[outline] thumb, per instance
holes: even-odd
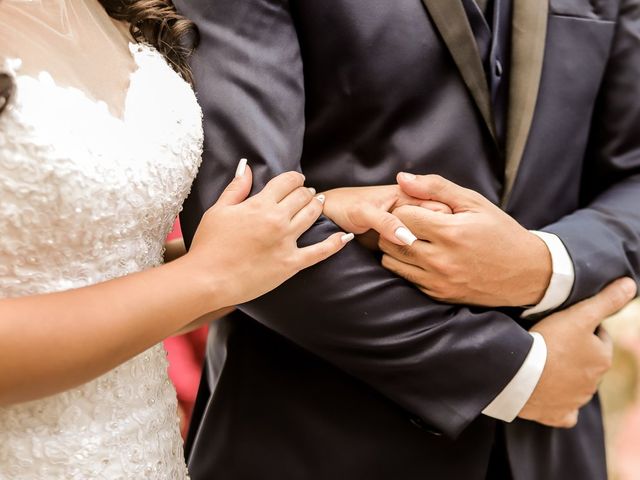
[[[601,324],[603,320],[619,311],[635,298],[637,291],[637,285],[633,279],[625,277],[617,280],[610,284],[596,295],[575,305],[569,309],[572,313],[576,315],[578,321],[583,323],[590,331],[594,331]]]
[[[222,193],[217,202],[220,205],[234,205],[240,203],[246,199],[251,191],[252,183],[252,173],[247,164],[247,160],[243,158],[240,161],[236,170],[235,177]]]
[[[460,186],[438,175],[416,175],[409,173],[402,172],[397,175],[397,180],[400,187],[403,192],[413,197],[425,200],[429,200],[443,203],[449,206],[453,212],[478,204],[478,193]]]

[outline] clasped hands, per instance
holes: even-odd
[[[479,193],[459,186],[437,175],[418,176],[400,172],[397,185],[343,188],[325,192],[324,214],[346,231],[358,234],[362,244],[381,249],[383,266],[412,283],[429,297],[442,302],[489,307],[523,307],[537,304],[546,292],[552,273],[551,255],[544,242]],[[579,409],[591,400],[603,375],[611,366],[612,342],[600,326],[602,321],[622,308],[636,296],[636,284],[630,279],[619,279],[597,295],[574,306],[546,317],[531,328],[544,336],[548,353],[544,371],[531,397],[520,413],[519,417],[554,427],[572,427],[577,423]]]
[[[467,189],[436,175],[417,176],[401,172],[398,176],[398,185],[338,189],[327,192],[324,213],[346,231],[362,234],[372,228],[381,234],[378,245],[384,254],[382,261],[385,267],[413,283],[425,293],[436,300],[452,303],[493,307],[534,305],[540,301],[548,285],[552,271],[550,254],[543,241],[477,192]]]

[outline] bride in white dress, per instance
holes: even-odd
[[[319,244],[299,249],[295,240],[322,212],[322,199],[314,200],[314,191],[303,187],[303,175],[289,172],[271,181],[263,191],[245,201],[251,186],[251,171],[241,161],[236,177],[215,206],[205,215],[189,253],[163,266],[163,242],[198,170],[202,146],[202,115],[190,84],[185,51],[178,43],[193,38],[192,26],[161,1],[133,0],[112,2],[116,7],[93,0],[0,0],[0,307],[0,479],[187,479],[176,415],[176,395],[167,377],[165,352],[158,342],[178,331],[221,315],[225,308],[258,297],[301,270],[337,252],[353,236],[338,234]],[[127,19],[135,21],[133,41]]]

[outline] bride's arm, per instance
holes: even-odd
[[[303,176],[291,172],[276,178],[260,193],[245,201],[251,185],[251,175],[248,169],[245,174],[235,180],[203,218],[189,253],[175,261],[154,269],[72,291],[0,300],[0,405],[30,400],[63,391],[95,378],[160,341],[196,319],[227,306],[245,302],[269,291],[299,271],[337,252],[349,238],[339,233],[313,246],[299,249],[295,241],[320,215],[322,206],[303,185]]]

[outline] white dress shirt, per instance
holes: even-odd
[[[507,422],[513,421],[525,405],[539,381],[546,362],[547,352],[545,340],[539,333],[532,332],[533,344],[525,360],[517,373],[497,397],[481,412],[488,416]],[[544,232],[531,231],[544,241],[550,251],[552,262],[552,274],[549,285],[540,303],[528,309],[523,313],[523,317],[537,314],[552,310],[563,304],[570,295],[575,279],[574,265],[566,248],[560,239],[555,235]]]

